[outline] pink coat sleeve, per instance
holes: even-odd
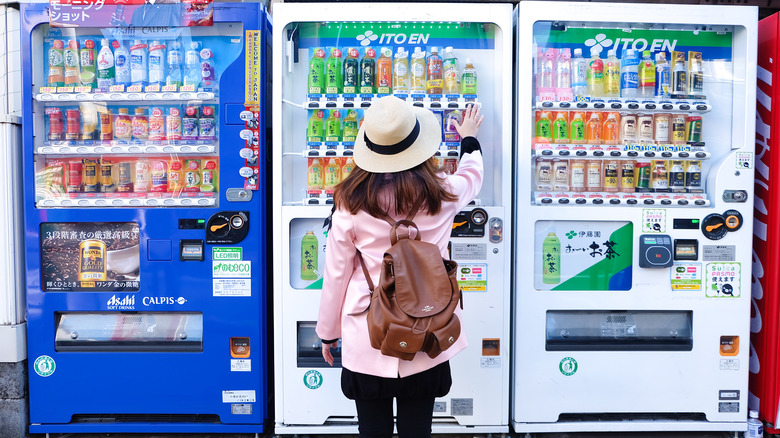
[[[341,323],[344,304],[347,288],[355,268],[356,252],[353,216],[347,211],[337,208],[332,215],[332,227],[328,234],[325,252],[325,270],[316,333],[321,339],[328,340],[341,338]]]
[[[447,177],[447,182],[452,186],[452,193],[459,197],[456,209],[458,211],[462,209],[478,195],[482,187],[483,179],[483,160],[481,152],[471,152],[463,155],[461,159],[457,170],[454,174]]]

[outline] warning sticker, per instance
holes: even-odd
[[[740,366],[739,361],[738,359],[721,359],[720,362],[720,370],[728,370],[735,371],[739,370]]]
[[[451,246],[451,253],[452,259],[457,261],[462,260],[487,260],[487,244],[477,243],[453,243]]]
[[[473,398],[451,398],[451,415],[466,416],[473,416]]]
[[[701,290],[702,282],[702,271],[700,263],[681,263],[673,265],[670,271],[671,277],[671,286],[672,290]]]
[[[231,372],[251,372],[251,359],[231,359]]]
[[[485,292],[487,289],[487,264],[461,264],[458,268],[457,277],[458,283],[462,291],[467,292]]]
[[[480,367],[483,368],[501,368],[501,358],[499,357],[481,357],[480,360]]]
[[[213,296],[236,297],[247,297],[251,296],[251,279],[221,279],[215,278],[213,281]]]
[[[702,261],[734,261],[736,258],[736,245],[702,245]]]
[[[252,403],[256,402],[256,390],[235,390],[231,391],[227,390],[222,392],[222,403]]]

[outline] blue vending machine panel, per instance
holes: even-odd
[[[271,26],[262,5],[221,3],[193,12],[194,3],[175,4],[173,11],[150,5],[109,6],[102,2],[74,5],[23,4],[24,175],[31,433],[203,432],[222,433],[261,433],[267,418],[266,203],[266,180],[266,59]]]

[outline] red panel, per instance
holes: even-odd
[[[778,385],[778,355],[780,351],[778,345],[780,322],[780,242],[778,238],[780,231],[780,187],[773,186],[780,183],[780,160],[773,155],[779,153],[774,147],[774,139],[780,126],[780,113],[777,109],[777,102],[780,98],[780,87],[776,86],[778,79],[780,57],[778,53],[778,23],[780,15],[776,14],[759,22],[758,43],[758,81],[756,117],[756,158],[755,181],[753,285],[752,298],[751,325],[750,392],[759,399],[760,418],[768,423],[767,430],[772,433],[778,433],[776,419],[780,389]]]

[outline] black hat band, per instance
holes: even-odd
[[[419,135],[420,129],[420,125],[417,119],[414,127],[408,136],[399,142],[392,145],[380,145],[370,141],[365,132],[364,133],[364,140],[367,148],[373,152],[383,155],[395,155],[409,148],[416,140]]]

